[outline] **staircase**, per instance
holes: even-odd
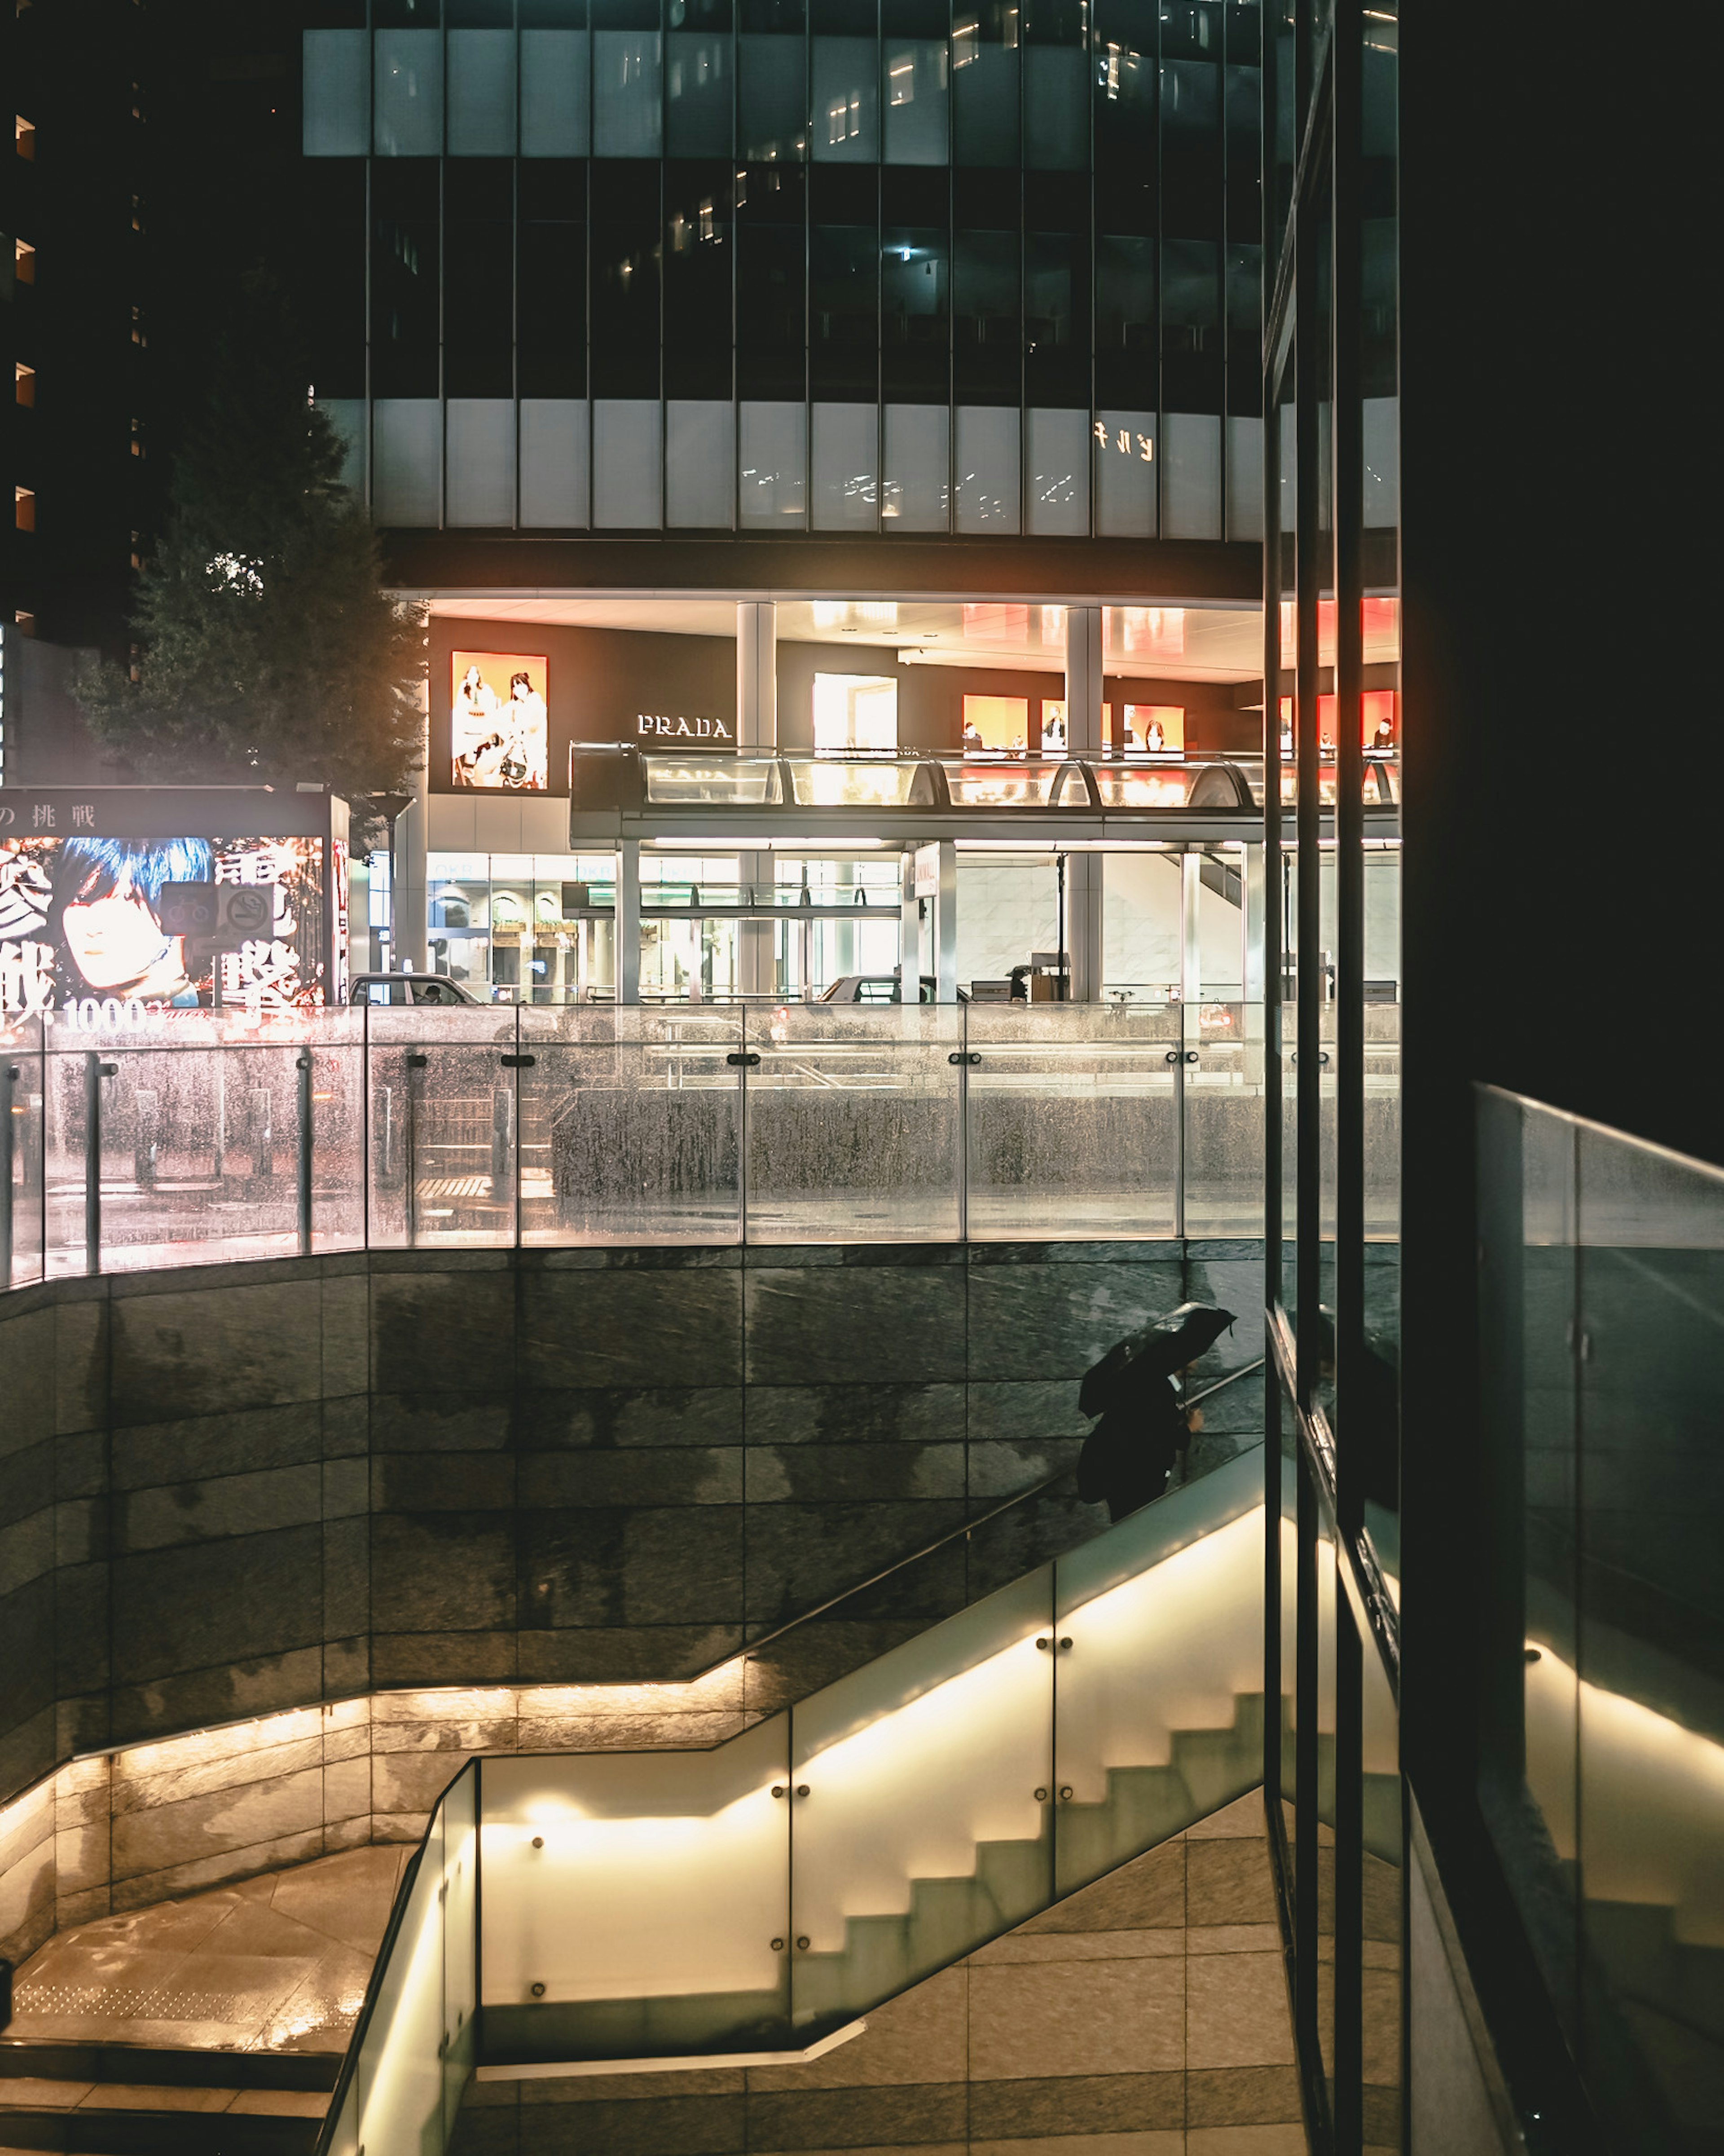
[[[712,1749],[498,1758],[470,1762],[445,1792],[400,1894],[318,2150],[408,2156],[447,2150],[467,2081],[708,2062],[729,2066],[801,2059],[844,2039],[868,2010],[1222,1807],[1262,1779],[1263,1454],[1255,1450]]]
[[[80,2156],[312,2156],[341,2061],[334,2055],[242,2053],[108,2044],[37,2044],[0,2041],[0,2156],[18,2150],[80,2152]]]

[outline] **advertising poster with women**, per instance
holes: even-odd
[[[0,1014],[16,1015],[106,1006],[149,1016],[210,1007],[213,1000],[213,968],[221,963],[223,1004],[266,1014],[324,1004],[322,841],[316,838],[146,838],[33,836],[0,839]],[[272,931],[217,957],[187,948],[188,938],[165,932],[159,917],[162,886],[169,882],[213,882],[273,886]]]
[[[544,655],[456,651],[452,655],[451,749],[453,783],[459,788],[546,791],[548,761],[547,661]]]

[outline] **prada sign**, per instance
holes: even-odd
[[[736,745],[734,723],[709,716],[640,713],[637,716],[637,742],[641,747],[681,747],[695,742],[711,748],[734,749]]]

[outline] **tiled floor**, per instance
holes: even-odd
[[[23,1965],[16,1978],[14,2015],[5,2033],[11,2042],[80,2041],[254,2051],[341,2052],[354,2025],[408,1851],[387,1846],[360,1848],[229,1887],[93,1922],[59,1934]]]

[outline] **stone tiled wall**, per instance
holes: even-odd
[[[1306,2148],[1263,1825],[1262,1797],[1255,1792],[869,2015],[864,2033],[808,2065],[476,2082],[469,2087],[453,2156],[736,2156],[844,2150],[916,2156],[1305,2156]]]
[[[75,1758],[0,1809],[0,1955],[19,1963],[51,1935],[69,1927],[367,1844],[418,1842],[435,1800],[467,1759],[481,1753],[697,1746],[719,1743],[778,1704],[777,1676],[738,1657],[691,1683],[599,1686],[478,1687],[386,1693],[300,1709]]]
[[[682,1678],[1073,1458],[1086,1425],[1075,1409],[1077,1377],[1121,1333],[1189,1295],[1250,1313],[1260,1305],[1255,1247],[1224,1243],[376,1254],[62,1282],[0,1299],[0,1800],[81,1754],[401,1688],[646,1685]],[[1213,1465],[1260,1431],[1260,1387],[1249,1380],[1218,1397],[1198,1452]],[[1248,1317],[1208,1359],[1218,1374],[1260,1353],[1260,1325]]]

